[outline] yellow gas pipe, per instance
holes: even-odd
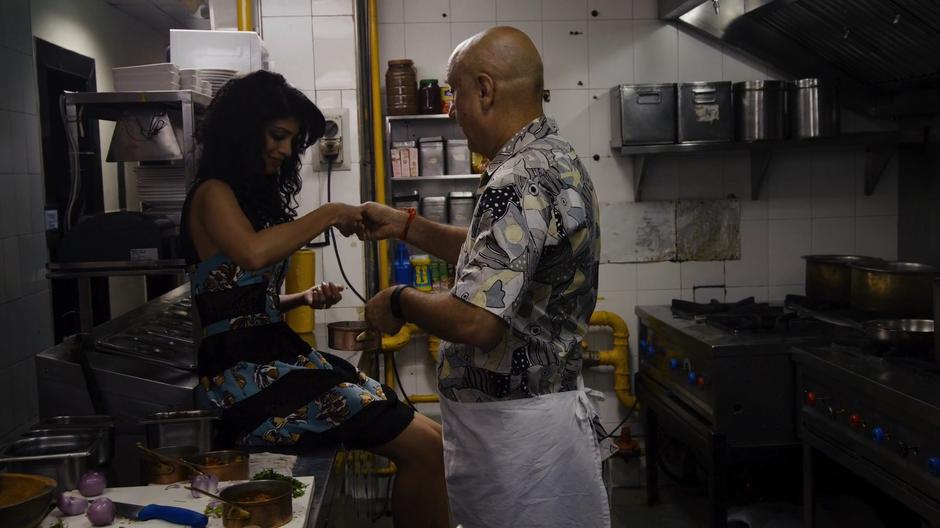
[[[368,0],[368,15],[370,75],[371,80],[370,84],[372,115],[373,174],[374,174],[375,201],[379,203],[386,203],[386,174],[385,170],[382,109],[381,96],[379,38],[377,12],[377,0]],[[379,276],[379,289],[385,289],[390,285],[389,274],[389,259],[387,241],[378,241],[377,253]]]
[[[606,311],[597,311],[592,314],[589,324],[593,326],[609,326],[613,332],[613,347],[608,350],[603,350],[598,353],[600,364],[613,366],[615,379],[614,389],[620,403],[628,409],[632,408],[636,400],[630,390],[629,339],[629,330],[624,320],[616,314]]]
[[[237,0],[237,25],[238,31],[253,31],[254,29],[253,19],[254,3],[252,0]]]

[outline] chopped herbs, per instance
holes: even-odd
[[[270,468],[259,472],[252,477],[252,480],[282,480],[288,482],[292,485],[292,494],[293,498],[298,498],[302,496],[307,485],[291,477],[278,473]]]

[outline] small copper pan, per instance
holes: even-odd
[[[328,335],[329,347],[334,350],[351,351],[371,351],[379,348],[379,342],[380,334],[370,329],[365,321],[343,321],[343,322],[328,323]]]

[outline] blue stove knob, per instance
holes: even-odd
[[[697,381],[698,376],[697,375],[694,371],[690,371],[687,376],[688,382],[691,384],[695,384]]]
[[[647,347],[647,341],[644,339],[640,339],[638,343],[639,349],[645,351]]]
[[[650,357],[651,356],[655,355],[656,349],[655,345],[651,342],[649,342],[647,346],[647,353]]]
[[[674,358],[670,359],[669,364],[670,369],[675,370],[677,370],[680,365],[680,363],[678,359],[677,358]]]
[[[940,457],[930,457],[927,462],[928,470],[931,475],[940,477]]]
[[[886,440],[887,435],[883,428],[879,427],[874,427],[871,434],[873,439],[876,443],[881,444]]]

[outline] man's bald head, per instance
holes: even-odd
[[[513,27],[503,26],[489,29],[471,37],[458,45],[452,54],[448,66],[448,79],[452,81],[458,77],[475,78],[481,74],[489,75],[501,90],[514,99],[514,104],[529,102],[537,103],[540,108],[543,89],[543,66],[538,50],[526,34]]]

